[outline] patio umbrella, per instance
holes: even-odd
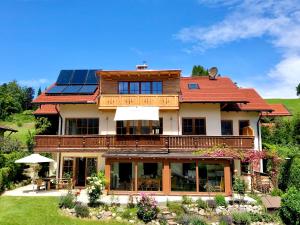
[[[52,162],[54,162],[54,160],[40,155],[41,154],[32,154],[30,155],[20,159],[16,160],[15,163],[23,163],[28,164],[33,167],[33,175],[32,179],[33,189],[34,191],[34,181],[36,176],[35,175],[36,169],[35,169],[39,163]]]

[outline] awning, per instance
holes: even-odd
[[[114,119],[115,121],[130,120],[154,120],[158,121],[159,119],[159,107],[143,107],[137,106],[139,107],[117,107],[116,112]]]

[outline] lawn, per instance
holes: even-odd
[[[59,211],[58,206],[58,197],[18,197],[2,196],[0,199],[0,225],[80,225],[120,225],[124,225],[124,222],[117,222],[113,221],[109,222],[101,222],[93,220],[81,219],[73,218],[62,215]]]
[[[266,99],[267,102],[272,104],[277,103],[281,103],[285,105],[292,114],[295,114],[300,113],[300,99]]]
[[[4,121],[0,121],[0,125],[2,125],[10,127],[19,131],[15,133],[12,133],[10,137],[16,138],[18,140],[25,146],[28,133],[29,129],[31,132],[34,131],[35,126],[34,117],[32,114],[32,111],[28,110],[21,113],[14,114],[10,116]],[[8,134],[9,132],[5,133]]]

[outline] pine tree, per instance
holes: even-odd
[[[41,95],[42,91],[41,92],[41,87],[39,87],[37,94],[38,96]]]
[[[203,66],[199,65],[194,65],[192,71],[192,77],[199,76],[208,76],[208,70],[206,70]]]

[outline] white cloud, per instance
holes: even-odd
[[[189,52],[198,51],[202,52],[210,48],[215,48],[221,45],[244,39],[268,36],[271,40],[271,44],[275,47],[280,49],[282,54],[282,60],[269,71],[265,77],[270,81],[267,86],[263,88],[263,97],[296,97],[295,86],[299,83],[300,71],[300,0],[243,0],[210,0],[198,0],[202,4],[215,7],[224,7],[228,9],[228,14],[223,20],[208,27],[187,27],[180,30],[176,35],[179,40],[192,43],[192,47],[184,51]],[[255,84],[260,88],[261,83]]]
[[[32,80],[20,80],[18,83],[23,86],[25,86],[37,88],[41,86],[46,86],[44,85],[49,83],[49,80],[44,78],[40,78],[42,79]]]

